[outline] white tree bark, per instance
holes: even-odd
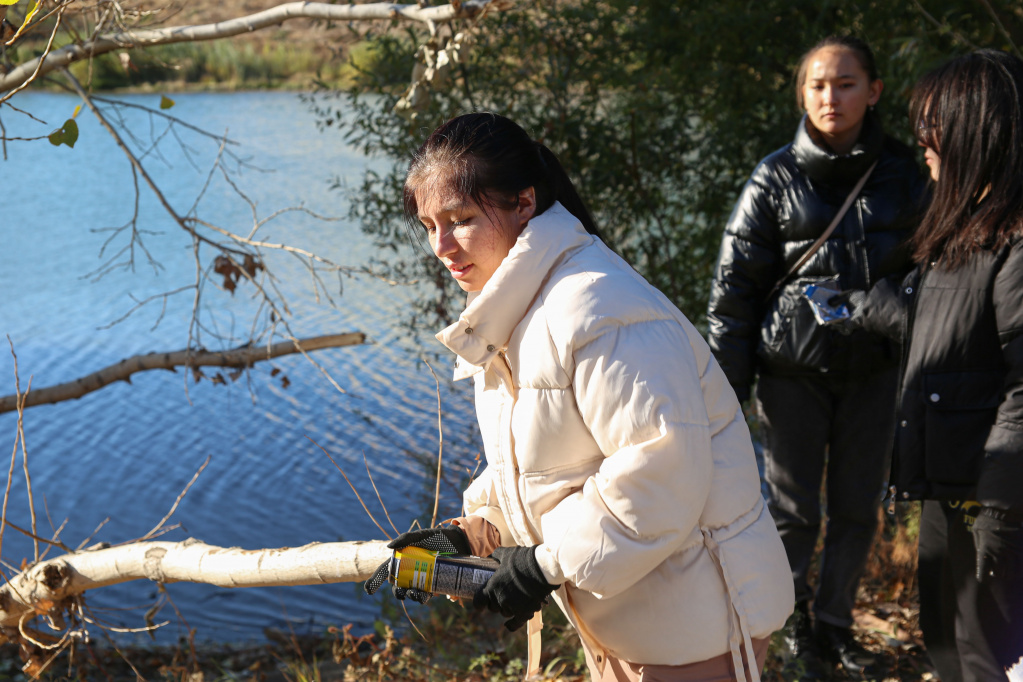
[[[156,369],[173,370],[177,367],[190,368],[205,366],[218,366],[230,368],[246,368],[257,362],[295,353],[355,345],[365,343],[365,333],[354,332],[278,342],[269,346],[245,346],[229,350],[217,351],[182,350],[170,352],[156,352],[132,357],[70,382],[30,391],[25,399],[24,407],[54,403],[75,399],[117,381],[129,381],[130,376],[137,372]],[[17,410],[17,395],[0,396],[0,413]]]
[[[31,612],[42,614],[59,606],[63,600],[88,590],[138,579],[146,579],[162,583],[183,582],[205,583],[227,588],[308,585],[363,581],[369,578],[380,564],[392,556],[384,541],[361,541],[330,543],[315,543],[295,548],[249,550],[211,546],[193,538],[182,542],[141,542],[120,546],[80,551],[38,563],[13,577],[0,588],[0,627],[16,627],[21,619]]]
[[[39,69],[38,77],[77,61],[91,58],[110,51],[150,47],[165,44],[221,39],[281,24],[286,21],[298,18],[335,21],[404,19],[432,24],[447,22],[459,18],[471,18],[489,6],[501,9],[509,4],[509,0],[465,0],[435,7],[421,7],[417,4],[379,3],[356,5],[337,5],[313,2],[292,2],[250,15],[212,24],[161,28],[100,35],[91,40],[67,45],[44,56],[22,63],[0,78],[0,94],[24,84]]]

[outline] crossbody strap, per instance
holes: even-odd
[[[803,255],[775,285],[765,297],[765,301],[769,300],[819,249],[834,231],[857,197],[877,164],[876,159],[858,181],[849,194],[829,225],[825,230]]]

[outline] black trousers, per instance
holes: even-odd
[[[791,377],[760,375],[755,393],[764,434],[764,474],[769,494],[768,503],[791,564],[797,602],[813,599],[817,619],[841,627],[851,626],[856,593],[876,532],[880,503],[884,493],[894,427],[897,372],[895,368],[854,378],[827,375]],[[807,579],[822,520],[821,486],[826,472],[827,521],[820,574],[815,596]]]
[[[1018,572],[997,578],[987,577],[981,584],[975,577],[976,554],[973,536],[969,529],[977,509],[974,503],[956,503],[928,500],[923,503],[919,541],[918,579],[920,599],[920,623],[927,650],[942,682],[986,682],[990,680],[1006,680],[1005,670],[1023,657],[1023,575]],[[1023,545],[1014,548],[1018,566],[1023,566]]]

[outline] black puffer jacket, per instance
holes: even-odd
[[[741,401],[747,399],[757,370],[778,374],[830,372],[861,374],[897,364],[897,350],[890,340],[860,330],[847,337],[817,324],[801,292],[803,285],[838,275],[841,289],[867,288],[886,275],[909,270],[910,265],[899,247],[915,226],[925,186],[910,148],[885,135],[875,115],[868,114],[857,145],[849,155],[836,155],[817,146],[808,134],[806,118],[800,123],[794,142],[769,155],[757,166],[741,194],[725,230],[709,303],[709,344]],[[769,300],[765,300],[776,283],[824,231],[855,184],[875,159],[879,162],[858,197],[830,237],[796,275]]]
[[[980,251],[964,266],[952,271],[937,267],[917,268],[898,285],[892,279],[876,285],[854,317],[866,329],[908,339],[903,363],[892,474],[897,499],[977,500],[983,505],[1023,513],[1023,239],[996,251]]]

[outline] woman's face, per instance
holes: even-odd
[[[490,205],[486,209],[463,197],[445,183],[417,193],[419,219],[427,233],[432,250],[465,292],[480,291],[493,275],[535,212],[535,193],[532,186],[519,193],[517,208],[505,209]]]
[[[805,109],[811,122],[835,152],[843,154],[851,151],[859,135],[867,108],[879,100],[883,87],[881,80],[871,81],[854,53],[847,49],[839,47],[823,47],[809,57],[802,92]]]
[[[933,181],[937,182],[939,178],[940,168],[940,157],[936,151],[930,147],[925,145],[921,141],[920,146],[924,147],[925,151],[925,162],[930,171],[930,175]]]
[[[917,139],[919,146],[923,147],[925,151],[925,162],[930,171],[930,175],[933,181],[937,182],[939,178],[940,166],[940,156],[936,148],[938,146],[936,133],[938,129],[933,120],[927,115],[926,110],[918,124],[917,133]]]

